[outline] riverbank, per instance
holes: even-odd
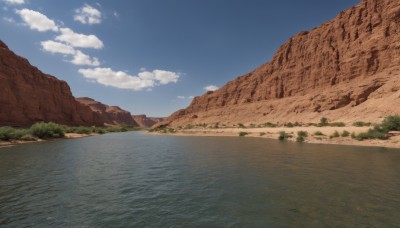
[[[0,148],[4,147],[8,147],[17,145],[24,144],[33,143],[50,141],[55,140],[70,139],[74,139],[93,136],[100,135],[97,133],[84,134],[70,133],[66,133],[64,137],[63,138],[51,139],[37,139],[34,141],[13,140],[9,141],[1,141],[0,139]]]
[[[238,135],[242,132],[243,137],[254,137],[272,139],[278,140],[282,132],[284,132],[289,136],[285,140],[296,142],[297,134],[299,131],[307,132],[308,136],[304,138],[304,143],[325,144],[350,145],[359,146],[379,147],[400,148],[400,136],[393,136],[386,140],[368,139],[361,141],[352,138],[351,134],[359,135],[360,133],[367,132],[371,127],[357,127],[353,126],[349,127],[329,127],[331,126],[321,127],[310,126],[308,127],[287,127],[265,128],[222,128],[216,129],[202,128],[186,129],[174,130],[174,132],[160,133],[162,132],[149,132],[146,134],[153,135],[187,136],[219,137],[217,136],[241,137]],[[347,131],[349,133],[342,134]]]

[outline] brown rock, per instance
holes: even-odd
[[[145,115],[132,115],[133,119],[139,124],[139,127],[144,128],[150,128],[154,125],[162,121],[163,119],[164,118],[152,117],[148,117]]]
[[[313,122],[318,121],[322,116],[326,116],[332,121],[341,121],[348,122],[360,120],[377,122],[387,115],[400,113],[399,101],[400,93],[399,87],[400,81],[400,2],[391,0],[364,0],[356,6],[342,12],[334,19],[310,31],[299,33],[290,39],[278,49],[272,60],[246,75],[229,82],[219,90],[196,97],[188,108],[176,112],[158,125],[181,126],[190,123],[223,123],[228,124],[247,123],[282,122],[290,121]]]
[[[98,113],[101,117],[102,122],[106,124],[113,125],[122,125],[139,126],[136,122],[132,117],[131,113],[116,106],[109,106],[87,97],[82,97],[84,98],[76,98],[76,100],[82,104],[87,106],[91,108],[94,112]]]
[[[40,121],[51,122],[68,125],[102,126],[103,124],[98,114],[92,111],[88,107],[76,102],[67,83],[47,74],[42,73],[40,70],[33,66],[25,59],[15,54],[0,40],[0,126],[29,126],[34,123]]]

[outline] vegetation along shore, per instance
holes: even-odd
[[[29,128],[0,127],[0,146],[8,146],[12,145],[25,143],[30,142],[37,142],[54,139],[67,138],[76,138],[97,135],[116,132],[124,132],[128,131],[139,130],[140,129],[130,126],[120,126],[98,127],[70,126],[65,126],[61,125],[51,122],[47,123],[43,122],[38,123],[34,124]]]
[[[294,141],[300,143],[306,142],[311,143],[336,144],[366,146],[374,146],[400,148],[400,115],[387,116],[380,124],[358,121],[351,124],[346,124],[342,122],[336,122],[330,123],[327,118],[321,118],[320,123],[301,123],[297,122],[293,123],[290,122],[282,124],[277,124],[269,122],[264,124],[258,125],[251,124],[247,126],[240,123],[234,126],[218,125],[220,124],[208,125],[204,124],[200,125],[187,125],[183,127],[171,128],[158,128],[149,130],[149,134],[160,135],[191,136],[225,136],[248,137],[257,137],[273,139],[278,139],[284,141]]]

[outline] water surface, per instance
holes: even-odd
[[[0,149],[0,227],[400,227],[400,150],[393,149],[287,143],[266,139],[235,137],[177,137],[147,136],[137,132],[130,132],[77,139],[35,143]]]

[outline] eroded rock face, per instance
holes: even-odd
[[[33,66],[25,59],[15,54],[0,40],[0,126],[17,126],[15,127],[29,126],[36,122],[44,121],[47,122],[54,122],[67,125],[102,126],[103,124],[99,115],[86,106],[76,101],[71,92],[67,83],[52,76],[41,72],[40,70]]]
[[[139,127],[144,128],[150,128],[154,125],[162,121],[163,119],[164,118],[152,117],[148,117],[145,115],[133,115],[132,118],[138,123]]]
[[[122,125],[139,126],[133,118],[132,119],[131,113],[116,106],[109,106],[87,97],[82,97],[84,98],[76,98],[76,100],[82,104],[91,108],[91,110],[99,114],[103,123],[111,125]]]
[[[159,125],[168,124],[174,126],[201,123],[262,123],[268,121],[299,121],[306,122],[318,120],[322,116],[326,116],[333,120],[338,120],[347,122],[355,120],[365,120],[378,121],[386,115],[400,113],[399,105],[400,51],[400,1],[386,0],[364,0],[356,6],[342,12],[334,19],[310,31],[299,33],[290,39],[278,49],[272,60],[246,75],[229,82],[219,90],[196,97],[188,108],[176,112]]]

